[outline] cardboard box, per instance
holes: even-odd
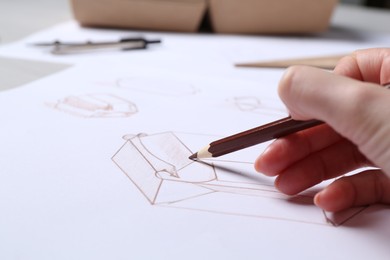
[[[221,33],[243,33],[247,34],[272,33],[307,33],[325,31],[328,27],[330,18],[334,8],[338,0],[322,0],[318,1],[308,0],[209,0],[210,18],[215,31]]]
[[[327,29],[332,12],[338,0],[323,0],[319,1],[307,0],[71,0],[75,18],[84,26],[128,28],[133,29],[193,32],[199,30],[201,23],[206,17],[210,21],[212,29],[218,33],[260,34],[285,33],[307,33],[323,31]]]
[[[206,0],[71,0],[72,5],[75,18],[82,26],[126,28],[148,30],[181,31],[193,32],[197,30],[204,16],[207,7]]]

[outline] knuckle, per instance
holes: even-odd
[[[278,91],[279,95],[282,99],[283,100],[287,100],[292,96],[294,89],[295,86],[299,85],[299,83],[302,79],[302,76],[306,74],[305,70],[307,69],[303,66],[290,66],[286,71],[280,81]]]

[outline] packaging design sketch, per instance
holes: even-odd
[[[115,154],[112,158],[113,161],[131,181],[151,205],[193,210],[246,217],[265,218],[286,221],[292,221],[313,224],[325,224],[340,225],[363,210],[365,208],[357,208],[340,214],[336,216],[323,211],[313,205],[313,195],[303,194],[291,198],[278,192],[271,184],[248,178],[248,174],[243,174],[242,169],[246,168],[248,173],[252,171],[253,164],[236,161],[215,161],[202,163],[187,159],[193,152],[182,140],[182,136],[193,134],[180,134],[172,132],[149,134],[128,135],[124,137],[125,143]]]

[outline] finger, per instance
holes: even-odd
[[[316,195],[314,199],[315,204],[326,211],[335,212],[343,210],[351,207],[368,205],[378,203],[383,203],[390,204],[390,180],[384,173],[379,170],[370,170],[351,176],[340,178]]]
[[[317,69],[303,66],[291,67],[282,79],[279,88],[279,92],[282,99],[290,111],[293,118],[302,120],[315,118],[325,122],[340,134],[353,142],[370,160],[383,169],[386,173],[390,174],[390,139],[390,123],[387,122],[390,117],[389,101],[390,99],[390,91],[371,83],[365,83]],[[313,84],[319,84],[314,87]]]
[[[370,90],[376,90],[380,89],[376,85],[354,80],[349,78],[333,74],[323,70],[305,66],[293,66],[288,69],[282,78],[279,85],[279,94],[282,100],[286,105],[292,116],[296,119],[332,119],[331,123],[336,120],[335,124],[345,121],[346,116],[351,116],[363,110],[364,106],[360,105],[366,102],[366,94]]]
[[[342,75],[356,79],[361,81],[365,81],[380,84],[385,84],[390,82],[390,74],[387,72],[390,71],[390,48],[374,48],[372,49],[360,50],[356,51],[340,60],[334,69],[334,73]]]
[[[280,138],[275,141],[259,156],[255,162],[255,168],[257,171],[269,176],[274,176],[278,174],[287,167],[306,157],[310,154],[323,149],[341,140],[343,138],[328,126],[324,124],[313,128],[298,132],[282,138]]]
[[[294,195],[325,180],[339,176],[361,167],[370,165],[368,160],[358,151],[354,145],[347,140],[343,139],[343,140],[322,150],[319,151],[312,154],[290,166],[281,172],[280,173],[275,181],[275,186],[282,192],[289,195]]]

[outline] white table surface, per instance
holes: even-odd
[[[73,19],[71,8],[70,1],[66,0],[0,0],[0,45],[19,40],[33,33],[59,23]],[[356,32],[377,32],[390,33],[390,10],[386,10],[370,8],[355,5],[339,4],[335,10],[332,17],[329,32],[339,32],[335,35],[340,35],[340,31],[347,35]],[[0,90],[9,89],[24,84],[68,67],[70,65],[62,64],[57,64],[42,62],[12,59],[0,57]]]

